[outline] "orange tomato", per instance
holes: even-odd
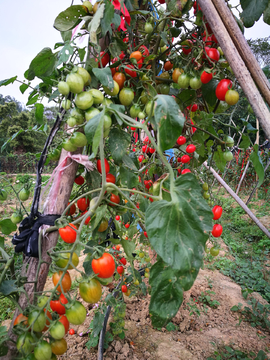
[[[24,316],[23,314],[19,314],[16,318],[14,322],[14,326],[19,324],[24,325],[28,325],[28,317]]]
[[[126,81],[126,77],[124,73],[118,72],[116,72],[113,76],[113,80],[115,80],[119,86],[119,89],[122,89],[124,86],[124,82]]]
[[[72,281],[71,282],[71,278],[69,272],[67,271],[64,276],[62,280],[62,287],[64,292],[66,292],[70,290]],[[60,272],[55,272],[52,277],[52,280],[55,287],[58,282],[63,273],[62,271],[58,271]],[[60,284],[57,288],[58,291],[61,292],[62,292],[62,290]]]
[[[173,82],[178,83],[178,80],[179,76],[183,73],[183,70],[179,68],[175,68],[177,69],[174,69],[172,76]]]
[[[138,61],[142,59],[142,53],[139,51],[135,51],[131,53],[130,57],[131,58],[129,59],[134,58]]]

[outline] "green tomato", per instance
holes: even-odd
[[[152,106],[154,102],[153,101],[149,101],[146,105],[145,110],[146,114],[150,117],[154,115],[154,112],[155,106],[156,105]]]
[[[55,161],[59,160],[61,153],[59,149],[54,149],[49,155],[50,160]]]
[[[189,87],[189,81],[190,83],[189,76],[186,74],[181,74],[178,78],[178,84],[180,87],[181,88],[185,89]]]
[[[71,92],[77,94],[82,92],[84,87],[84,82],[83,77],[76,73],[71,73],[67,76],[66,81],[68,84]]]
[[[214,247],[213,246],[210,250],[210,254],[213,256],[217,256],[218,255],[220,250],[218,248]]]
[[[77,125],[83,124],[84,122],[84,115],[83,111],[75,107],[75,108],[72,109],[70,114],[71,116],[72,117],[76,119],[77,123]]]
[[[103,118],[104,120],[104,130],[110,129],[110,128],[112,124],[112,120],[110,116],[106,114],[105,114]]]
[[[239,93],[237,91],[233,90],[231,90],[231,89],[227,91],[225,95],[225,102],[229,105],[235,105],[239,100]]]
[[[45,312],[42,311],[41,313],[37,310],[33,310],[29,315],[28,319],[28,323],[30,326],[33,322],[33,330],[36,332],[41,332],[44,328],[46,324],[46,319]]]
[[[110,131],[110,128],[105,129],[104,127],[103,138],[105,138],[109,135]]]
[[[69,85],[64,81],[60,81],[58,84],[58,90],[60,94],[65,95],[65,96],[69,94],[70,90]]]
[[[139,280],[137,278],[134,282],[134,285],[137,285],[135,286],[139,285]]]
[[[228,151],[226,151],[223,153],[223,157],[226,162],[228,162],[232,160],[233,159],[233,155],[232,152]]]
[[[65,326],[59,321],[58,321],[54,324],[53,324],[49,331],[51,336],[55,339],[58,340],[62,339],[65,335]]]
[[[69,119],[68,117],[67,123],[70,128],[71,126],[71,128],[76,126],[77,124],[78,126],[77,119],[76,118],[70,117]]]
[[[232,137],[228,136],[226,136],[224,140],[226,142],[226,146],[231,147],[235,146],[234,145],[234,141]]]
[[[112,100],[108,99],[109,98],[104,98],[103,102],[101,103],[99,108],[102,109],[105,107],[109,107],[111,103],[112,104],[113,104]]]
[[[130,115],[132,118],[136,118],[140,112],[141,110],[140,105],[136,104],[135,104],[131,106],[130,111]]]
[[[78,108],[82,110],[85,110],[89,108],[93,105],[93,100],[92,95],[88,92],[84,92],[77,94],[75,98],[75,103]]]
[[[111,91],[111,89],[107,87],[102,87],[104,88],[104,92],[109,95],[112,96],[116,96],[119,92],[119,87],[118,83],[114,80],[113,79],[114,85],[114,87]]]
[[[30,191],[24,188],[19,192],[19,197],[21,201],[25,201],[28,200],[30,193]]]
[[[206,191],[204,191],[203,194],[203,196],[206,200],[210,198],[210,194]]]
[[[130,106],[134,99],[134,91],[129,88],[124,88],[120,91],[119,95],[119,99],[121,104],[125,106]]]
[[[49,298],[47,296],[43,295],[41,296],[39,296],[37,300],[37,306],[40,308],[46,307],[45,306],[47,303]]]
[[[149,273],[145,273],[145,276],[144,274],[145,278],[149,278],[150,274],[149,276]]]
[[[10,220],[11,218],[12,223],[17,224],[21,222],[23,218],[23,216],[20,212],[16,212],[12,214]]]
[[[90,85],[91,79],[91,77],[89,73],[86,69],[81,67],[77,67],[77,74],[78,74],[83,78],[84,84],[85,85]]]
[[[150,260],[150,257],[145,257],[145,261],[148,262],[150,262],[151,258]]]
[[[19,336],[16,343],[17,350],[25,355],[26,355],[30,354],[33,350],[35,341],[32,335],[28,332],[26,333],[24,333]]]
[[[197,89],[201,88],[202,84],[201,80],[199,79],[201,78],[194,77],[190,79],[189,86],[193,89],[197,90]]]
[[[78,301],[76,301],[67,309],[66,310],[66,316],[68,320],[71,324],[78,325],[82,324],[85,320],[86,316],[86,310],[84,306]]]
[[[205,182],[202,187],[204,191],[208,191],[209,187],[207,183]]]
[[[152,24],[151,24],[148,22],[146,22],[144,29],[147,34],[151,34],[153,32],[153,28]]]
[[[84,1],[82,5],[86,7],[87,7],[88,11],[91,12],[93,11],[93,6],[90,1],[86,0],[88,1]]]
[[[94,103],[95,104],[100,104],[104,101],[104,97],[103,93],[100,90],[96,89],[90,89],[89,92],[92,96]]]
[[[69,110],[71,105],[71,101],[67,99],[64,99],[61,104],[62,108],[66,110]]]
[[[83,147],[87,145],[87,139],[85,135],[83,133],[79,132],[74,132],[71,137],[70,140],[71,143],[77,147]]]
[[[139,255],[140,258],[144,258],[145,254],[142,252],[140,252]]]
[[[5,201],[7,198],[7,193],[5,189],[0,189],[0,201]]]
[[[65,139],[62,143],[62,146],[66,151],[73,152],[77,150],[77,146],[75,146],[75,145],[71,143],[69,139]]]
[[[42,340],[35,346],[34,350],[34,354],[36,359],[39,360],[50,360],[52,356],[52,351],[51,346],[47,341],[43,340]],[[65,326],[63,325],[62,325],[63,327]]]
[[[101,111],[96,108],[92,107],[86,111],[85,114],[85,119],[88,121],[100,113],[100,112]]]
[[[144,105],[147,104],[147,103],[150,99],[146,91],[147,90],[143,90],[141,94],[141,101]]]
[[[139,111],[138,118],[141,119],[145,119],[146,115],[145,113],[141,111],[140,113]]]

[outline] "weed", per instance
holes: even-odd
[[[213,357],[208,357],[207,360],[217,360],[230,359],[237,360],[235,359],[254,360],[265,360],[266,355],[263,351],[259,351],[257,355],[255,353],[251,352],[244,352],[240,350],[234,349],[232,347],[226,346],[224,348],[220,348],[215,351],[213,355]]]
[[[215,295],[215,292],[214,292],[210,290],[206,290],[205,292],[201,292],[201,294],[198,299],[200,302],[213,308],[217,308],[220,304],[217,300],[213,300],[211,299],[211,295]]]

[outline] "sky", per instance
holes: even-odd
[[[70,6],[72,0],[47,0],[43,2],[31,0],[13,0],[12,2],[0,0],[0,12],[1,16],[0,29],[2,35],[1,46],[0,69],[0,81],[17,75],[20,80],[24,80],[23,74],[27,70],[32,59],[45,47],[50,47],[53,51],[54,43],[62,41],[60,32],[53,28],[53,24],[56,17],[59,13]],[[261,18],[252,28],[245,30],[245,37],[253,39],[270,36],[270,26],[264,23]],[[5,96],[9,95],[15,98],[26,105],[29,91],[27,91],[22,95],[19,89],[20,84],[17,82],[0,88],[0,94]],[[81,4],[80,0],[75,0],[73,4]],[[232,0],[233,4],[237,0]]]

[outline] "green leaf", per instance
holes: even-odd
[[[18,291],[18,287],[15,285],[16,281],[17,280],[4,280],[0,285],[0,293],[1,293],[5,296],[7,296],[17,292]]]
[[[137,186],[139,181],[138,179],[138,175],[135,174],[128,169],[125,168],[121,166],[120,169],[121,185],[122,183],[123,187],[132,188]]]
[[[137,171],[138,169],[135,165],[131,158],[131,157],[126,154],[125,154],[122,159],[123,163],[132,170]]]
[[[92,267],[92,258],[93,257],[89,258],[86,257],[85,261],[83,263],[83,267],[86,275],[89,276],[93,275],[94,273]]]
[[[39,103],[36,103],[35,106],[36,110],[35,111],[35,117],[37,121],[39,124],[43,124],[44,123],[43,119],[44,105]]]
[[[39,77],[40,78],[48,76],[50,76],[54,70],[57,62],[57,58],[55,54],[53,54],[51,49],[49,48],[45,48],[40,52],[39,52],[35,58],[31,61],[28,71],[27,78],[29,80],[33,80],[35,76]]]
[[[254,359],[257,360],[265,360],[266,358],[266,353],[264,351],[260,350],[258,353],[256,358]]]
[[[26,84],[22,84],[19,88],[22,94],[24,94],[24,93],[28,88],[29,86]]]
[[[92,70],[95,76],[96,76],[103,86],[113,89],[114,85],[114,84],[111,71],[109,67],[105,67],[107,68],[98,69],[100,68],[93,68]]]
[[[93,18],[88,27],[88,29],[90,36],[90,42],[97,44],[97,33],[96,33],[100,25],[102,19],[104,15],[105,6],[104,2],[103,4],[99,5],[98,9],[95,14]]]
[[[217,79],[212,79],[209,83],[205,84],[203,84],[201,88],[202,94],[205,100],[209,105],[214,106],[216,103],[217,99],[215,93],[216,88],[219,82]]]
[[[69,41],[71,40],[72,36],[72,31],[70,30],[66,31],[62,31],[61,33],[61,36],[64,42]]]
[[[77,48],[77,49],[79,56],[81,62],[83,62],[86,52],[86,49],[84,48],[80,49],[82,48]]]
[[[259,178],[258,188],[259,187],[262,185],[262,184],[264,180],[264,168],[261,159],[260,154],[258,150],[258,146],[256,143],[253,147],[253,152],[251,153],[249,158],[252,163]]]
[[[93,333],[94,337],[98,336],[103,327],[104,318],[105,316],[104,314],[100,312],[96,312],[93,321]]]
[[[244,26],[248,28],[253,26],[256,21],[258,21],[261,16],[268,5],[269,0],[251,0],[253,1],[247,0],[240,0],[241,8],[242,6],[243,11],[241,14],[242,21],[243,19]]]
[[[116,163],[117,164],[121,163],[122,161],[123,156],[126,154],[128,146],[129,146],[130,142],[130,135],[124,131],[120,129],[116,128],[114,128],[110,131],[109,136],[109,138],[108,143],[111,154],[111,155]]]
[[[151,286],[151,298],[149,308],[149,312],[151,316],[152,325],[155,327],[162,327],[166,325],[176,314],[183,301],[183,289],[181,285],[181,281],[178,277],[177,271],[176,273],[172,268],[167,266],[160,258],[151,268],[149,282]]]
[[[91,224],[92,230],[96,228],[98,226],[105,215],[107,209],[107,205],[103,205],[101,206],[100,206],[96,209],[94,221],[92,225]]]
[[[173,331],[177,330],[177,326],[175,325],[171,322],[167,324],[169,325],[166,326],[166,330],[169,331]]]
[[[110,1],[106,1],[105,5],[105,9],[103,18],[102,18],[100,23],[101,25],[102,35],[105,36],[108,31],[111,35],[112,33],[112,29],[111,25],[113,21],[115,10],[113,5]]]
[[[17,226],[15,224],[14,225],[10,219],[4,219],[0,221],[0,228],[1,232],[5,235],[8,235],[13,232],[17,230]]]
[[[130,260],[131,261],[135,260],[134,259],[132,254],[134,251],[136,247],[136,244],[132,241],[122,239],[121,242],[122,245],[125,252],[125,253]]]
[[[12,137],[11,137],[3,144],[1,148],[1,152],[6,148],[7,144],[16,138],[20,133],[24,132],[23,128],[22,130],[21,128],[19,131],[12,135]]]
[[[217,146],[217,150],[214,153],[213,160],[214,160],[216,165],[221,172],[225,171],[226,161],[223,156],[223,152],[220,146]]]
[[[146,211],[146,218],[145,222],[149,240],[154,249],[163,260],[174,269],[180,270],[184,274],[191,273],[200,268],[202,264],[204,249],[205,244],[208,238],[208,232],[212,230],[212,212],[201,194],[201,187],[193,174],[185,174],[185,176],[180,177],[175,181],[174,190],[172,197],[174,201],[170,202],[163,200],[151,203]]]
[[[154,116],[156,124],[158,125],[158,141],[163,152],[164,151],[170,149],[175,144],[177,139],[182,132],[183,124],[184,126],[185,119],[183,115],[180,111],[179,107],[175,101],[171,96],[165,95],[157,95],[155,102],[156,104]]]
[[[36,103],[37,102],[39,98],[39,94],[36,95],[32,97],[31,98],[31,94],[28,99],[29,99],[27,103],[26,102],[26,106],[32,105]]]
[[[3,250],[4,249],[4,245],[5,239],[4,237],[0,236],[0,246]]]
[[[58,54],[58,58],[57,65],[58,66],[63,63],[67,62],[70,57],[73,53],[73,48],[68,42],[61,50]]]
[[[243,134],[242,136],[242,140],[240,144],[239,143],[239,148],[247,149],[250,145],[250,141],[249,136]]]
[[[64,11],[59,14],[56,18],[53,26],[58,30],[62,32],[66,31],[71,30],[75,27],[82,21],[82,17],[87,15],[86,11],[82,5],[73,5],[68,8]]]
[[[17,76],[7,79],[3,80],[0,81],[0,87],[2,86],[6,86],[11,83],[15,83],[14,82],[17,78]]]
[[[92,150],[93,156],[96,156],[98,150],[98,146],[101,138],[101,135],[103,131],[103,122],[104,110],[98,114],[88,121],[84,128],[84,130],[87,140],[90,145],[92,145]]]
[[[177,98],[181,100],[183,104],[183,107],[186,107],[192,104],[196,98],[196,91],[194,90],[187,89],[182,91],[181,92],[177,97]]]

